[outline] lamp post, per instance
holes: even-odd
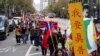
[[[62,7],[60,12],[60,16],[64,18],[64,13],[65,7]]]
[[[5,15],[8,16],[7,9],[8,7],[8,3],[7,5],[8,0],[4,0],[4,5]]]
[[[62,15],[63,13],[63,17],[64,19],[64,15],[65,7],[62,7],[63,12]]]

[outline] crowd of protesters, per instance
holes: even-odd
[[[49,49],[50,53],[50,56],[68,56],[68,52],[66,51],[68,51],[66,47],[65,48],[66,39],[67,41],[66,31],[68,30],[64,30],[64,34],[62,34],[61,29],[62,28],[58,28],[58,30],[56,31],[51,32],[51,35],[49,36],[47,41],[49,48],[44,48],[46,47],[43,47],[43,35],[45,32],[45,30],[42,30],[39,26],[39,22],[31,21],[33,22],[29,22],[22,24],[24,23],[21,23],[17,25],[16,26],[15,31],[14,29],[15,34],[16,42],[19,46],[20,45],[22,40],[23,44],[27,44],[27,42],[30,38],[30,43],[35,46],[37,47],[36,50],[37,52],[39,50],[39,46],[40,46],[42,51],[40,52],[42,52],[42,56],[46,56],[47,54],[47,50]],[[96,40],[98,41],[96,42],[98,47],[97,46],[98,50],[97,48],[97,54],[100,55],[99,52],[100,54],[100,38]],[[73,52],[71,56],[74,56],[74,54]],[[61,44],[61,47],[59,47],[59,44]]]
[[[35,22],[31,21],[33,22],[21,23],[17,25],[16,26],[14,31],[15,33],[16,42],[19,46],[20,45],[22,41],[23,44],[27,44],[27,42],[30,38],[30,43],[35,46],[37,47],[36,50],[37,52],[39,50],[39,46],[41,46],[41,50],[43,51],[41,51],[43,56],[46,56],[47,52],[47,48],[44,48],[42,43],[43,43],[42,39],[43,41],[43,35],[45,31],[45,30],[40,29],[38,22]],[[66,31],[65,29],[65,34],[62,35],[60,28],[59,29],[58,33],[57,31],[55,31],[51,32],[51,34],[48,39],[47,41],[49,46],[50,54],[50,56],[53,56],[51,55],[56,56],[56,55],[59,56],[60,55],[59,52],[63,52],[61,51],[65,49],[66,32]],[[63,48],[58,49],[60,48],[58,48],[58,43],[61,43],[62,47]],[[58,52],[58,54],[54,55],[53,53],[57,53]],[[34,22],[36,26],[33,26]],[[61,50],[59,49],[63,49]],[[58,51],[56,51],[57,49]]]

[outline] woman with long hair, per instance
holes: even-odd
[[[55,52],[55,56],[65,56],[65,53],[63,49],[57,49]]]

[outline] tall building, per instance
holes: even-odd
[[[56,0],[48,0],[48,3],[49,5],[55,3]]]
[[[96,3],[96,0],[69,0],[75,2],[76,2],[80,1],[84,3]]]
[[[81,2],[86,3],[94,3],[96,1],[94,0],[84,0]]]
[[[48,2],[44,2],[43,5],[43,9],[44,9],[48,6]]]
[[[58,0],[55,0],[55,2],[58,2]]]
[[[45,9],[48,5],[48,0],[40,0],[40,10],[41,10]]]
[[[32,1],[33,3],[34,8],[35,6],[34,0]]]
[[[40,0],[40,10],[43,10],[43,1],[45,0]]]
[[[52,4],[58,1],[59,0],[40,0],[40,10],[41,10],[45,9],[48,5]]]

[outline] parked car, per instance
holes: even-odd
[[[9,32],[12,32],[14,28],[13,19],[9,19],[8,22],[9,20]]]
[[[13,17],[12,20],[12,25],[9,27],[14,29],[17,25],[19,25],[21,22],[21,17]]]
[[[9,29],[8,18],[6,16],[2,15],[0,15],[0,39],[4,39],[2,40],[6,39],[9,34]]]
[[[17,25],[21,22],[21,18],[23,17],[13,17],[13,19],[16,25]]]

